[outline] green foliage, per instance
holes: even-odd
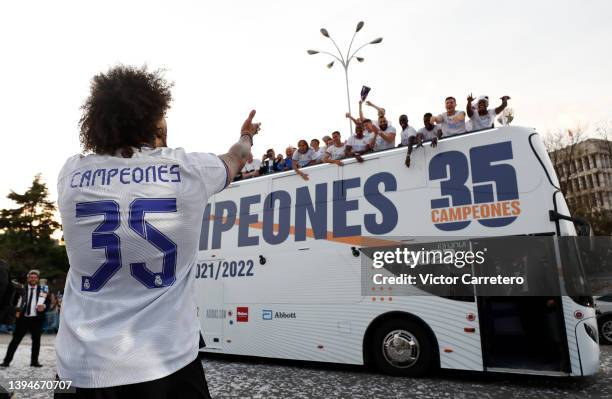
[[[47,278],[50,282],[54,281],[60,284],[65,277],[68,267],[68,262],[65,247],[52,237],[53,233],[62,227],[54,218],[56,208],[55,204],[48,199],[48,190],[46,184],[41,181],[41,175],[36,175],[31,186],[22,194],[11,191],[6,197],[16,203],[17,207],[13,209],[1,209],[0,214],[0,257],[6,260],[10,267],[13,277],[23,281],[27,272],[31,269],[40,269],[42,278]]]

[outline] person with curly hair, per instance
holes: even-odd
[[[121,65],[94,76],[80,121],[80,140],[86,155],[77,155],[68,159],[58,178],[59,205],[70,266],[65,287],[56,350],[58,379],[71,380],[77,395],[57,392],[54,397],[86,398],[210,398],[203,368],[198,356],[200,328],[194,300],[192,271],[197,259],[200,224],[193,221],[201,219],[209,198],[224,189],[245,164],[261,124],[252,122],[256,111],[251,111],[241,128],[238,140],[223,156],[167,147],[166,113],[170,107],[172,84],[167,82],[160,71]]]

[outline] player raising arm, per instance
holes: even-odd
[[[364,102],[367,103],[365,104],[375,109],[379,118],[385,116],[385,109],[374,104],[368,100]]]
[[[253,136],[259,132],[261,123],[253,123],[253,119],[257,111],[252,110],[242,125],[240,138],[229,150],[226,154],[220,155],[219,158],[224,162],[228,169],[229,176],[236,176],[242,169],[246,163],[248,157],[253,143]]]
[[[480,96],[477,101],[475,108],[473,105],[474,98],[471,93],[467,98],[467,105],[466,109],[467,115],[472,123],[472,130],[480,130],[494,127],[495,116],[501,113],[507,106],[507,101],[511,98],[506,95],[501,98],[502,103],[496,109],[489,109],[489,100],[487,96]]]
[[[450,96],[445,99],[445,104],[446,112],[440,114],[436,116],[432,116],[430,119],[430,124],[438,124],[441,128],[444,136],[446,137],[458,134],[466,133],[465,116],[466,116],[465,112],[456,110],[456,100],[454,97]]]
[[[354,118],[348,111],[346,114],[345,112],[345,117],[352,120],[353,123],[357,125],[361,123],[361,120],[358,118]]]
[[[126,66],[118,66],[93,78],[80,123],[80,137],[83,149],[88,155],[77,155],[67,160],[58,177],[58,199],[70,267],[66,280],[59,331],[56,338],[57,373],[60,379],[72,381],[77,393],[56,393],[55,398],[210,398],[201,362],[198,358],[200,328],[193,293],[193,271],[199,248],[200,222],[209,198],[224,189],[244,165],[260,125],[253,122],[255,111],[251,111],[241,128],[238,140],[225,155],[191,152],[166,147],[167,130],[165,116],[171,101],[171,85],[157,72]]]

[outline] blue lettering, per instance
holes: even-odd
[[[156,182],[157,178],[156,173],[156,167],[154,166],[148,166],[145,170],[145,179],[147,183],[151,181]]]
[[[81,174],[81,172],[77,172],[72,176],[70,185],[72,188],[76,188],[77,186],[78,185],[74,184],[74,178]]]
[[[83,183],[86,182],[86,186],[89,186],[90,181],[91,177],[91,172],[92,171],[88,170],[82,174],[80,182],[79,187],[83,187]]]
[[[452,199],[452,206],[469,205],[472,203],[470,190],[465,185],[469,176],[469,170],[468,161],[465,155],[458,151],[447,151],[436,155],[431,160],[429,166],[429,180],[442,180],[440,183],[440,191],[443,198],[431,199],[431,209],[450,207],[449,197]]]
[[[279,244],[286,240],[290,231],[290,220],[291,200],[290,193],[280,190],[269,193],[264,202],[263,227],[263,237],[266,242],[272,245]],[[274,233],[274,213],[275,204],[278,200],[279,204],[279,221],[276,236]]]
[[[205,208],[202,222],[200,239],[199,246],[199,250],[208,250],[208,241],[210,225],[211,203],[208,203]]]
[[[174,182],[181,182],[180,172],[180,168],[179,165],[172,165],[170,168],[170,174],[175,176],[177,178],[170,181]]]
[[[388,233],[396,227],[398,219],[398,211],[392,202],[380,192],[379,187],[380,183],[384,183],[385,191],[397,191],[397,183],[395,177],[390,173],[386,172],[382,172],[373,175],[368,178],[364,185],[364,195],[367,201],[380,211],[382,218],[381,224],[376,222],[376,213],[365,214],[364,219],[364,224],[365,228],[369,233],[379,235]]]
[[[131,182],[127,181],[124,181],[124,177],[125,177],[129,176],[130,172],[130,168],[122,168],[120,172],[120,179],[121,183],[125,184],[129,184]]]
[[[158,177],[160,181],[165,182],[167,182],[170,181],[163,177],[163,174],[167,174],[168,173],[168,169],[167,165],[160,165],[158,169]]]
[[[137,167],[132,170],[132,181],[136,183],[140,183],[143,180],[144,174],[143,170],[139,167]],[[137,173],[138,171],[138,175]]]
[[[107,180],[106,185],[109,185],[112,177],[116,176],[118,173],[118,169],[114,168],[109,170],[107,176]]]
[[[261,195],[255,195],[244,197],[240,200],[240,208],[238,240],[238,247],[258,245],[259,243],[259,236],[249,236],[249,228],[250,224],[258,222],[259,218],[257,213],[253,214],[250,213],[250,209],[251,205],[259,203],[261,200]]]
[[[315,206],[314,208],[308,186],[298,188],[296,192],[295,221],[295,241],[305,241],[307,236],[306,231],[306,215],[308,214],[313,233],[315,239],[324,239],[327,235],[327,183],[320,183],[315,186]]]
[[[232,201],[215,202],[215,211],[213,225],[212,249],[219,249],[221,246],[221,239],[222,233],[231,229],[235,222],[237,209],[236,204]],[[224,221],[224,215],[227,210],[227,215]]]
[[[105,177],[106,173],[106,169],[98,169],[94,172],[91,184],[92,186],[95,185],[96,177],[97,176],[101,176],[101,180],[102,180],[101,184],[104,185]]]
[[[496,201],[505,201],[519,198],[516,174],[514,167],[508,164],[499,164],[499,161],[513,159],[511,141],[470,148],[470,153],[474,199],[474,203],[487,203]],[[490,182],[495,183],[495,191],[497,194],[497,199],[494,198],[493,186]]]
[[[361,225],[347,225],[347,212],[358,209],[358,200],[346,200],[347,189],[358,187],[360,186],[360,177],[336,181],[333,182],[333,236],[338,237],[357,236],[361,235]]]

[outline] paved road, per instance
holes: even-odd
[[[480,373],[455,372],[445,371],[431,378],[414,379],[391,377],[369,372],[360,367],[312,364],[297,362],[271,361],[254,359],[207,357],[203,360],[211,393],[214,398],[305,398],[369,398],[393,399],[398,398],[464,398],[468,399],[483,398],[519,398],[523,399],[558,398],[612,398],[612,345],[602,348],[602,359],[599,375],[578,379],[507,375],[503,374],[487,375]],[[24,339],[9,369],[0,369],[0,381],[9,378],[36,380],[54,378],[54,336],[43,336],[40,360],[44,367],[40,369],[29,368],[30,342],[28,336]],[[20,394],[17,398],[52,398],[51,392],[29,392]],[[4,356],[10,336],[3,334],[0,338],[0,356]]]

